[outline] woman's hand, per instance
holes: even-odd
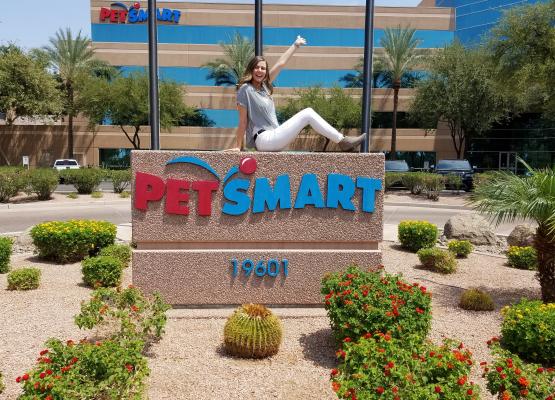
[[[306,39],[305,39],[299,35],[298,35],[294,43],[294,46],[298,48],[302,45],[305,45],[307,43]]]

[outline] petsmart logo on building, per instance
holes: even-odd
[[[101,22],[106,22],[107,19],[111,23],[129,23],[131,24],[145,22],[148,20],[148,11],[141,8],[140,3],[136,2],[129,7],[120,2],[115,2],[110,4],[110,8],[101,7],[99,18]],[[157,8],[157,20],[169,22],[178,23],[181,15],[181,11],[164,8]]]
[[[255,178],[251,197],[248,192],[251,184],[251,180],[240,178],[240,175],[253,175],[257,169],[257,160],[252,157],[242,158],[238,166],[231,167],[222,180],[216,171],[206,162],[196,157],[177,157],[167,162],[166,165],[179,164],[190,164],[205,169],[217,179],[192,181],[177,179],[163,179],[155,175],[139,172],[135,175],[134,208],[147,212],[149,202],[161,201],[165,194],[165,210],[166,214],[190,215],[189,194],[191,190],[197,192],[197,216],[212,216],[212,195],[222,187],[224,200],[221,213],[234,216],[241,215],[251,210],[254,214],[279,209],[304,209],[307,205],[316,208],[342,209],[354,212],[356,208],[352,201],[356,191],[359,190],[361,194],[360,211],[371,214],[375,209],[375,192],[382,189],[382,183],[380,179],[359,176],[354,178],[347,175],[334,173],[328,174],[326,179],[327,187],[322,191],[316,175],[309,173],[303,175],[296,193],[292,192],[289,174],[277,175],[273,184],[265,177]]]

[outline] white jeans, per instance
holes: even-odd
[[[281,151],[290,144],[308,124],[317,132],[335,143],[339,142],[345,137],[328,123],[311,108],[306,108],[296,114],[276,129],[265,131],[259,134],[255,142],[256,149],[260,151]]]

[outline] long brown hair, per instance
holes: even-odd
[[[260,56],[254,56],[249,62],[242,77],[237,85],[237,91],[244,83],[251,83],[253,76],[253,72],[258,63],[262,61],[266,63],[266,75],[261,85],[265,85],[271,96],[273,93],[273,86],[270,80],[270,69],[268,63],[264,57]]]

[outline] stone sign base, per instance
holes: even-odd
[[[294,250],[285,251],[211,250],[198,251],[192,250],[134,250],[133,255],[133,283],[149,292],[157,291],[163,294],[164,299],[172,305],[212,305],[254,303],[289,305],[308,305],[321,304],[320,285],[323,276],[329,272],[335,272],[353,264],[363,267],[371,268],[381,264],[381,254],[380,250],[341,251],[326,250],[316,251]]]

